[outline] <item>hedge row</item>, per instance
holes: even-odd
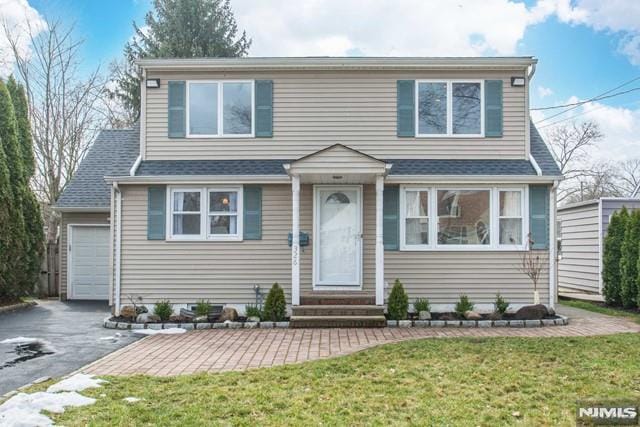
[[[41,259],[43,252],[43,221],[39,204],[29,185],[35,171],[35,164],[29,120],[27,99],[23,87],[12,78],[5,82],[0,79],[0,301],[6,300],[10,301],[33,293],[39,277]]]
[[[614,213],[611,217],[604,243],[603,264],[603,293],[607,304],[627,308],[636,308],[640,306],[640,209],[630,213],[624,206],[619,212]]]

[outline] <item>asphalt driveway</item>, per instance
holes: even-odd
[[[37,339],[36,342],[0,344],[0,395],[45,376],[55,377],[67,374],[136,340],[130,332],[109,330],[102,328],[102,320],[110,313],[106,302],[79,302],[38,301],[38,305],[32,308],[15,312],[0,314],[0,342],[20,337]],[[108,337],[114,337],[117,332],[123,336],[113,339],[100,339]]]

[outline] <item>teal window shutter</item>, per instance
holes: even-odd
[[[186,85],[185,81],[168,81],[168,138],[184,138],[186,135]]]
[[[244,186],[243,193],[243,236],[244,240],[260,240],[262,237],[262,188],[257,186]]]
[[[147,235],[147,240],[165,240],[166,221],[166,217],[165,213],[166,209],[166,186],[150,186],[148,189],[148,212]]]
[[[503,80],[485,80],[485,137],[503,137]]]
[[[255,80],[255,136],[268,138],[273,136],[273,82],[270,80]]]
[[[385,186],[383,193],[383,241],[385,250],[399,250],[399,186]]]
[[[530,215],[529,222],[531,238],[533,242],[532,249],[549,249],[549,213],[550,209],[549,202],[549,186],[543,185],[529,185],[529,207]]]
[[[397,80],[397,137],[415,137],[415,80]]]

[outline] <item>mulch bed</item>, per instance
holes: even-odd
[[[450,320],[468,320],[461,316],[455,312],[431,312],[431,320],[441,320],[445,321]],[[506,313],[499,318],[491,313],[480,313],[482,320],[540,320],[538,319],[516,319],[515,313]],[[418,320],[418,316],[417,313],[409,313],[409,320]],[[542,319],[560,319],[560,317],[556,315],[552,316],[546,316]]]

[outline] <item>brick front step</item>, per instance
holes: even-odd
[[[330,292],[315,292],[313,293],[301,295],[300,301],[301,305],[329,305],[333,306],[344,305],[375,305],[375,295],[367,293],[357,292],[350,293],[342,292],[328,293]]]
[[[368,305],[360,305],[348,304],[346,305],[308,305],[294,306],[292,309],[292,315],[295,316],[384,316],[384,306]]]
[[[382,315],[377,316],[291,316],[289,326],[291,328],[381,328],[386,326],[386,318]]]

